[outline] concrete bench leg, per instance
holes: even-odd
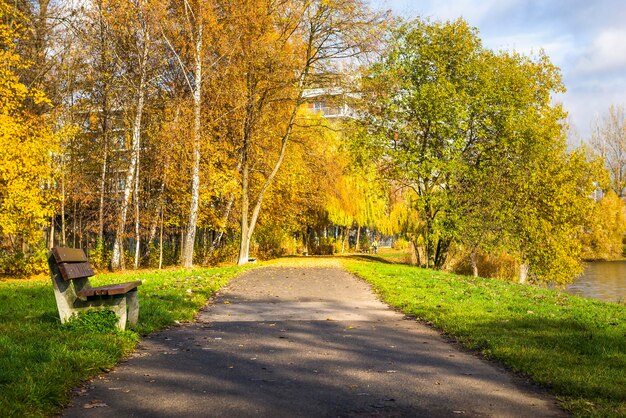
[[[111,305],[112,309],[119,318],[117,326],[119,329],[124,330],[126,325],[127,319],[127,302],[125,297],[113,299],[118,302]]]
[[[127,305],[128,307],[128,321],[130,325],[136,325],[138,321],[139,308],[138,295],[138,290],[134,290],[126,294]]]

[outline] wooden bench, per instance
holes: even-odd
[[[72,315],[91,310],[112,310],[119,318],[118,325],[119,329],[125,329],[127,320],[132,325],[137,324],[139,308],[137,290],[142,281],[136,281],[96,287],[92,287],[88,278],[95,275],[94,271],[82,249],[55,247],[48,253],[48,262],[51,274],[58,311],[62,323],[66,322]]]

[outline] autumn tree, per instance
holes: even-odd
[[[331,61],[352,57],[366,46],[378,17],[371,14],[362,2],[351,0],[301,2],[297,1],[272,2],[260,0],[255,2],[230,2],[222,7],[232,20],[225,34],[234,50],[229,57],[233,70],[238,72],[232,89],[237,94],[231,107],[237,114],[239,127],[233,134],[234,146],[238,153],[237,164],[241,187],[241,209],[240,214],[241,236],[239,264],[247,263],[251,239],[260,214],[265,196],[274,181],[283,162],[298,118],[299,109],[303,102],[303,92],[322,76],[328,78]]]
[[[215,13],[215,3],[193,0],[174,0],[168,3],[168,19],[162,22],[162,33],[179,68],[179,73],[190,93],[193,104],[192,156],[190,198],[187,226],[181,258],[181,264],[185,267],[192,267],[200,198],[200,177],[201,149],[203,140],[202,125],[203,93],[203,81],[206,77],[207,68],[219,58],[213,52],[213,45],[208,41],[217,39],[215,32],[217,25]]]
[[[138,267],[140,248],[138,201],[141,141],[142,133],[145,129],[143,117],[145,104],[148,94],[151,80],[154,78],[160,57],[164,52],[157,40],[160,36],[159,24],[164,14],[160,7],[161,2],[152,3],[146,0],[130,1],[108,0],[106,18],[112,34],[117,67],[121,67],[121,77],[127,91],[131,92],[131,99],[125,106],[132,111],[130,155],[128,162],[119,212],[111,262],[111,266],[115,269],[124,267],[122,253],[127,214],[132,193],[134,196],[136,212],[135,257],[135,268]]]
[[[444,265],[447,253],[454,237],[453,195],[451,189],[455,181],[454,176],[472,132],[470,117],[473,93],[480,80],[471,76],[479,73],[481,44],[473,30],[462,20],[443,24],[416,20],[402,26],[395,32],[388,50],[380,62],[373,66],[369,75],[371,96],[369,113],[372,117],[371,125],[385,144],[388,164],[385,168],[387,176],[414,191],[418,198],[414,203],[423,223],[421,238],[424,255],[423,266],[440,268]]]
[[[53,197],[47,194],[46,184],[50,185],[51,177],[51,153],[56,146],[55,139],[45,118],[32,113],[28,109],[27,103],[40,104],[47,103],[46,97],[38,90],[30,89],[19,81],[16,71],[27,65],[16,52],[16,41],[23,36],[24,16],[3,0],[0,4],[0,98],[0,179],[0,232],[3,254],[10,257],[17,254],[23,255],[39,242],[42,234],[42,229],[51,213],[51,204]],[[24,266],[5,259],[3,268],[12,273]]]

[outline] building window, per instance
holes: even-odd
[[[314,103],[314,112],[322,112],[323,114],[325,107],[326,109],[326,105],[325,101],[317,101],[315,102]]]

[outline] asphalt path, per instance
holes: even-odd
[[[69,417],[438,417],[556,417],[566,416],[553,399],[527,381],[459,347],[429,327],[392,310],[377,299],[367,284],[339,268],[278,268],[264,267],[246,272],[219,292],[194,323],[180,325],[144,338],[134,353],[114,370],[93,380],[76,391],[72,404],[62,415]]]

